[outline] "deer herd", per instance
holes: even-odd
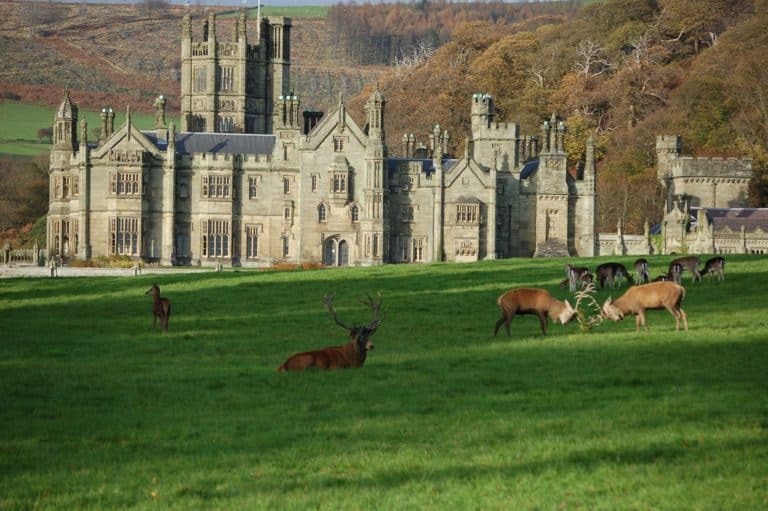
[[[625,279],[630,287],[624,294],[615,300],[610,295],[599,309],[598,318],[620,321],[630,314],[635,314],[637,332],[641,326],[647,331],[646,311],[666,309],[675,318],[677,332],[681,322],[688,331],[687,313],[680,307],[687,291],[682,285],[682,274],[686,271],[691,273],[693,282],[701,281],[704,275],[724,280],[725,258],[718,256],[707,260],[701,270],[699,256],[684,256],[671,261],[666,272],[651,280],[648,261],[643,257],[635,261],[633,275],[623,264],[612,262],[600,264],[593,273],[586,267],[565,264],[566,278],[559,285],[582,297],[594,290],[595,274],[600,289],[620,287]],[[314,369],[331,369],[361,367],[374,346],[371,338],[386,317],[381,308],[382,302],[380,294],[377,301],[367,294],[367,300],[361,301],[373,314],[371,321],[365,325],[347,324],[338,319],[333,303],[335,294],[324,296],[324,306],[333,321],[349,333],[349,343],[294,354],[278,367],[278,372]],[[578,299],[574,308],[568,300],[560,301],[543,288],[515,288],[504,293],[496,299],[502,315],[493,328],[495,337],[502,324],[510,337],[510,324],[515,315],[537,315],[543,336],[547,334],[548,319],[565,325],[580,314]],[[153,299],[152,313],[154,326],[159,321],[163,332],[167,332],[172,301],[161,296],[159,287],[155,284],[144,293]]]

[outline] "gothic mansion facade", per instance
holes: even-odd
[[[266,266],[276,261],[313,262],[331,266],[368,265],[396,262],[473,261],[482,259],[556,255],[596,256],[594,144],[589,143],[583,174],[576,180],[566,171],[565,126],[554,118],[543,123],[539,137],[521,135],[517,124],[496,122],[492,96],[477,93],[471,97],[472,134],[462,158],[446,158],[447,132],[435,125],[427,150],[417,150],[413,135],[404,136],[404,157],[389,158],[385,140],[385,97],[377,90],[367,99],[365,126],[356,124],[342,101],[328,115],[300,111],[300,101],[290,93],[290,20],[281,16],[258,19],[258,40],[251,44],[246,35],[246,14],[239,14],[233,41],[217,39],[215,15],[208,14],[200,41],[193,39],[190,15],[184,17],[182,31],[181,127],[166,123],[164,97],[156,99],[155,130],[143,132],[133,125],[129,111],[124,124],[115,131],[112,112],[107,108],[101,114],[101,137],[89,142],[87,122],[78,120],[77,107],[66,94],[55,116],[54,141],[50,162],[49,255],[82,258],[122,255],[163,265],[203,265]]]

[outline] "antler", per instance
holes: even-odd
[[[383,316],[380,316],[381,312],[382,299],[380,291],[377,295],[378,299],[378,303],[376,303],[370,294],[366,294],[368,301],[360,300],[360,304],[367,305],[374,314],[372,321],[368,324],[367,328],[370,330],[374,330],[377,329],[386,317],[386,311]]]
[[[593,283],[589,283],[584,288],[584,289],[575,293],[576,299],[575,307],[577,310],[577,319],[583,332],[601,324],[603,320],[603,316],[599,305],[593,295],[596,289]],[[588,305],[592,310],[596,310],[598,314],[587,316],[587,314],[580,306],[582,301],[586,301]]]
[[[324,306],[326,310],[330,315],[336,324],[348,330],[353,330],[356,326],[349,326],[345,324],[338,320],[336,312],[333,306],[333,301],[335,297],[335,292],[330,294],[326,294],[324,298]]]

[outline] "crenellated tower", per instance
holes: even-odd
[[[190,11],[185,13],[182,23],[181,64],[181,131],[231,133],[250,133],[267,134],[273,132],[274,104],[277,99],[288,94],[290,79],[290,18],[280,17],[259,18],[259,40],[254,44],[250,44],[247,37],[247,13],[243,8],[238,15],[233,40],[222,40],[217,37],[215,12],[208,12],[203,23],[201,40],[194,40]]]

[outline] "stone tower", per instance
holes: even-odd
[[[78,108],[71,100],[68,88],[64,93],[64,97],[55,115],[54,120],[53,148],[54,152],[62,152],[71,154],[76,150],[78,145],[77,138],[78,114]]]
[[[537,172],[536,229],[536,247],[533,257],[540,257],[567,256],[569,199],[569,192],[566,178],[567,166],[567,156],[564,149],[565,123],[557,120],[554,112],[550,121],[545,121],[542,126],[541,140],[542,146],[539,156],[539,168]]]
[[[385,142],[384,113],[386,100],[377,87],[365,104],[368,138],[365,155],[366,165],[366,171],[364,193],[365,200],[364,215],[361,223],[366,246],[370,246],[370,252],[366,249],[370,259],[368,263],[379,263],[383,261],[385,234],[384,208],[386,183],[386,170],[385,161],[387,157],[387,148]]]
[[[203,24],[202,40],[198,41],[193,39],[191,15],[188,10],[183,18],[181,54],[181,131],[267,134],[273,131],[273,104],[279,97],[287,95],[290,81],[290,18],[272,17],[256,20],[259,25],[259,41],[249,45],[247,38],[247,15],[244,9],[238,14],[233,41],[224,41],[217,38],[215,13],[209,11]]]

